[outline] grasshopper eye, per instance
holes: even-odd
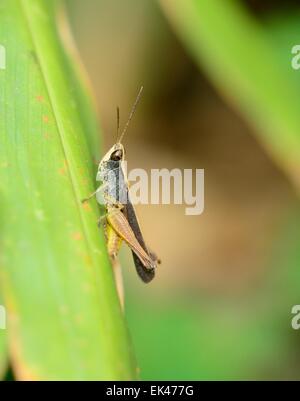
[[[111,160],[116,161],[120,161],[122,158],[123,154],[122,150],[119,149],[115,151],[111,154],[110,159]]]

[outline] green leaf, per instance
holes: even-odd
[[[269,37],[268,33],[260,26],[241,3],[235,0],[188,0],[160,0],[167,16],[187,47],[221,93],[230,102],[240,111],[254,128],[259,138],[269,153],[295,184],[299,190],[300,185],[299,174],[300,143],[299,126],[299,105],[298,92],[292,74],[297,72],[292,70],[291,63],[291,47],[286,48],[284,64],[279,58],[277,46]]]
[[[82,81],[78,81],[79,65],[62,42],[66,40],[65,24],[62,12],[54,1],[26,0],[2,0],[0,6],[0,44],[6,48],[6,70],[0,70],[0,136],[1,246],[2,254],[1,277],[4,297],[8,315],[8,332],[13,367],[18,379],[48,380],[53,379],[136,379],[136,367],[126,326],[117,295],[111,267],[107,255],[104,237],[96,224],[99,212],[95,200],[89,205],[82,205],[81,200],[94,190],[94,169],[90,149],[95,150],[95,121],[88,96],[84,93]]]

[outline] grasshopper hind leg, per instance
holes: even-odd
[[[108,223],[106,226],[106,230],[107,247],[112,266],[116,284],[116,286],[122,310],[124,310],[124,288],[123,283],[122,270],[117,256],[121,245],[123,241]],[[105,217],[107,216],[102,216]]]

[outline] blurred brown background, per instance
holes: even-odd
[[[294,202],[295,196],[290,186],[271,160],[267,156],[242,118],[223,101],[180,44],[162,15],[155,1],[135,0],[129,2],[111,1],[72,1],[73,22],[75,34],[80,52],[89,74],[96,96],[104,139],[104,149],[110,148],[116,137],[116,105],[120,106],[123,125],[141,83],[145,88],[143,99],[125,140],[129,168],[205,168],[205,213],[197,217],[185,216],[184,206],[139,206],[138,211],[146,237],[163,261],[155,286],[171,287],[175,285],[229,291],[243,291],[260,280],[264,272],[266,249],[272,244],[272,236],[283,211],[282,203]],[[251,1],[257,12],[266,9],[257,2]]]
[[[283,335],[282,357],[276,357],[278,344],[273,330],[269,328],[262,329],[262,323],[255,320],[256,312],[267,309],[270,298],[264,299],[262,294],[268,294],[269,281],[277,267],[272,262],[282,229],[298,202],[295,191],[281,170],[269,156],[242,116],[224,101],[221,95],[197,65],[174,33],[156,1],[142,0],[119,1],[115,0],[71,0],[68,7],[75,38],[94,90],[104,139],[103,150],[108,149],[116,139],[116,104],[121,108],[121,123],[125,122],[140,85],[144,85],[143,98],[125,139],[129,168],[205,168],[205,212],[199,216],[185,216],[184,205],[137,206],[145,238],[162,260],[156,280],[147,287],[139,283],[128,250],[122,250],[125,260],[125,284],[128,289],[127,302],[129,324],[136,346],[143,378],[225,378],[240,374],[244,377],[298,377],[293,354],[294,334],[289,332],[290,309],[287,305],[285,322],[283,326],[279,317],[275,321]],[[269,14],[291,11],[299,2],[264,1],[252,1],[243,2],[251,14],[263,24]],[[198,328],[200,333],[207,330],[207,340],[196,336],[194,323],[186,324],[183,315],[193,314],[190,323],[221,310],[225,303],[231,304],[219,326],[219,336],[211,333],[215,326],[207,318]],[[172,304],[178,302],[176,313],[172,309],[162,312],[161,319],[151,316],[160,312],[161,305],[153,311],[152,304]],[[200,359],[203,355],[203,347],[210,344],[212,351],[207,351],[207,359],[199,367],[193,341],[198,342]],[[235,358],[228,357],[229,367],[212,361],[232,355],[231,349],[247,349]],[[181,333],[170,347],[170,354],[164,354],[160,349],[177,330]],[[247,312],[254,321],[252,330],[239,318]],[[170,357],[171,352],[175,352],[174,361],[167,363],[160,361]],[[249,342],[257,331],[262,330],[251,346]],[[191,306],[200,303],[200,310],[191,311]],[[276,284],[271,292],[277,301]],[[273,313],[281,316],[281,312],[276,313],[276,305],[272,304]],[[152,345],[142,342],[153,338]],[[265,354],[267,342],[271,347]],[[209,343],[209,336],[217,338]],[[291,349],[284,342],[288,338]],[[137,301],[142,303],[136,311]],[[229,340],[233,332],[235,340]],[[164,327],[162,320],[168,319]],[[231,318],[239,322],[233,324]]]

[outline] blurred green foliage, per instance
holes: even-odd
[[[256,21],[240,0],[230,0],[225,2],[221,0],[212,0],[208,2],[204,0],[160,0],[162,6],[177,32],[189,50],[216,86],[217,90],[243,114],[254,128],[259,138],[269,153],[299,189],[299,156],[300,142],[299,127],[298,86],[295,82],[300,80],[291,67],[291,50],[293,45],[297,43],[295,35],[289,36],[289,44],[282,50],[278,43],[282,44],[286,35],[286,27],[291,28],[288,15],[282,16],[277,21],[277,36],[270,40],[272,33]]]
[[[141,371],[141,378],[147,380],[215,380],[300,379],[299,349],[300,341],[299,334],[291,328],[291,306],[299,303],[299,289],[300,275],[299,266],[300,254],[298,237],[300,220],[300,213],[296,210],[287,215],[286,222],[282,222],[281,232],[277,234],[272,254],[269,260],[268,272],[261,286],[242,295],[224,295],[191,293],[191,291],[156,296],[155,300],[150,297],[143,297],[142,290],[139,294],[136,288],[130,290],[130,297],[128,301],[127,314]]]

